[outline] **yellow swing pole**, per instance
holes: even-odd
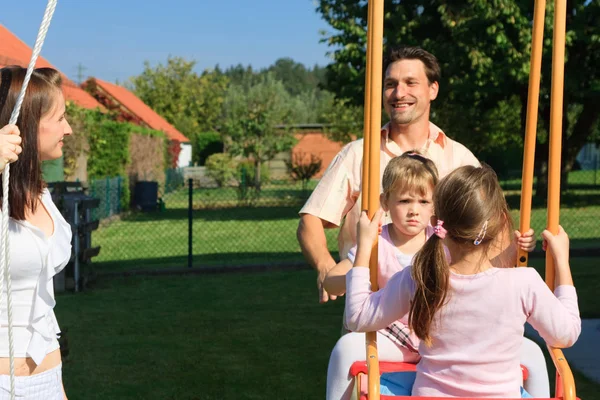
[[[361,206],[363,210],[368,210],[369,206],[368,195],[370,186],[368,171],[370,157],[371,121],[371,110],[370,106],[371,102],[371,89],[372,59],[370,50],[372,41],[372,28],[373,24],[372,20],[373,14],[373,9],[369,3],[368,8],[367,31],[366,66],[365,71],[364,115],[363,136],[364,137],[363,142],[362,189]]]
[[[520,233],[527,232],[530,228],[534,171],[535,150],[537,131],[537,126],[539,102],[540,82],[542,58],[544,25],[546,0],[535,0],[530,63],[530,73],[529,80],[525,138],[524,147],[520,212]],[[528,263],[528,254],[526,251],[519,249],[516,264],[519,267],[526,267]]]
[[[559,229],[560,197],[561,167],[562,133],[564,77],[564,66],[566,19],[566,0],[555,0],[554,30],[552,64],[551,101],[549,149],[547,228],[552,234],[557,234]],[[566,400],[576,400],[574,377],[561,350],[549,347],[549,350],[557,370],[555,397],[562,397]],[[555,286],[555,265],[549,250],[546,255],[546,284],[553,290]]]
[[[370,0],[368,5],[367,48],[367,61],[365,81],[365,116],[363,162],[362,210],[367,210],[368,216],[372,219],[375,213],[379,209],[380,179],[380,155],[381,137],[380,132],[382,97],[382,69],[383,47],[383,13],[384,7],[383,0]],[[380,400],[380,382],[379,363],[377,349],[376,332],[367,332],[366,337],[366,345],[368,376],[368,391],[370,400]],[[375,243],[369,263],[370,271],[371,287],[373,291],[378,290],[377,279],[377,268],[378,264],[377,243]]]

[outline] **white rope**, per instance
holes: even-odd
[[[15,400],[14,345],[12,319],[11,279],[10,270],[10,244],[8,232],[9,224],[9,186],[10,168],[8,162],[4,169],[2,176],[3,199],[2,200],[2,219],[1,230],[2,234],[0,246],[0,306],[2,299],[2,293],[4,286],[4,279],[6,283],[7,317],[8,323],[9,356],[10,370],[10,396],[11,400]],[[56,6],[57,0],[49,0],[39,30],[22,88],[10,118],[9,124],[16,124],[25,95],[27,87],[42,47]]]

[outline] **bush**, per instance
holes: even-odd
[[[244,185],[248,187],[257,187],[256,176],[256,166],[254,162],[250,160],[246,160],[239,163],[238,168],[238,173],[240,185]],[[270,182],[270,171],[268,163],[264,162],[261,166],[261,178],[260,180],[261,186]]]
[[[111,120],[103,120],[92,126],[88,126],[89,155],[88,160],[88,179],[94,179],[103,178],[107,176],[121,176],[125,175],[125,169],[130,160],[129,147],[129,125]]]
[[[224,146],[220,134],[216,132],[203,132],[193,136],[193,161],[197,163],[201,166],[204,166],[207,160],[210,155],[223,152]]]
[[[301,152],[293,153],[291,159],[286,161],[286,165],[293,179],[297,181],[301,180],[303,190],[305,190],[309,181],[321,170],[322,162],[321,158],[313,154],[308,158],[306,154]]]
[[[236,177],[237,162],[227,153],[217,153],[210,155],[206,161],[206,170],[209,177],[215,180],[218,186],[221,187],[225,185]]]

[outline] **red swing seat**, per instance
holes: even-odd
[[[359,361],[354,363],[351,367],[350,374],[355,377],[357,394],[357,398],[360,400],[368,400],[367,369],[367,363],[364,361]],[[379,362],[380,373],[405,372],[412,372],[416,371],[416,364],[396,362]],[[410,400],[414,399],[427,400],[439,400],[446,399],[448,398],[430,397],[394,396],[384,395],[380,395],[380,400]],[[525,366],[521,366],[523,373],[523,380],[525,381],[528,377],[528,371]],[[552,398],[536,399],[539,400],[562,400],[563,398],[554,397]],[[487,399],[472,398],[462,400],[485,400]],[[514,399],[496,399],[499,400],[516,400]]]

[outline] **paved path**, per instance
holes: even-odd
[[[573,347],[562,350],[570,366],[578,370],[589,378],[600,384],[600,319],[584,319],[582,322],[582,331],[580,337]],[[527,336],[538,343],[543,344],[544,342],[533,328],[527,324],[525,332]]]

